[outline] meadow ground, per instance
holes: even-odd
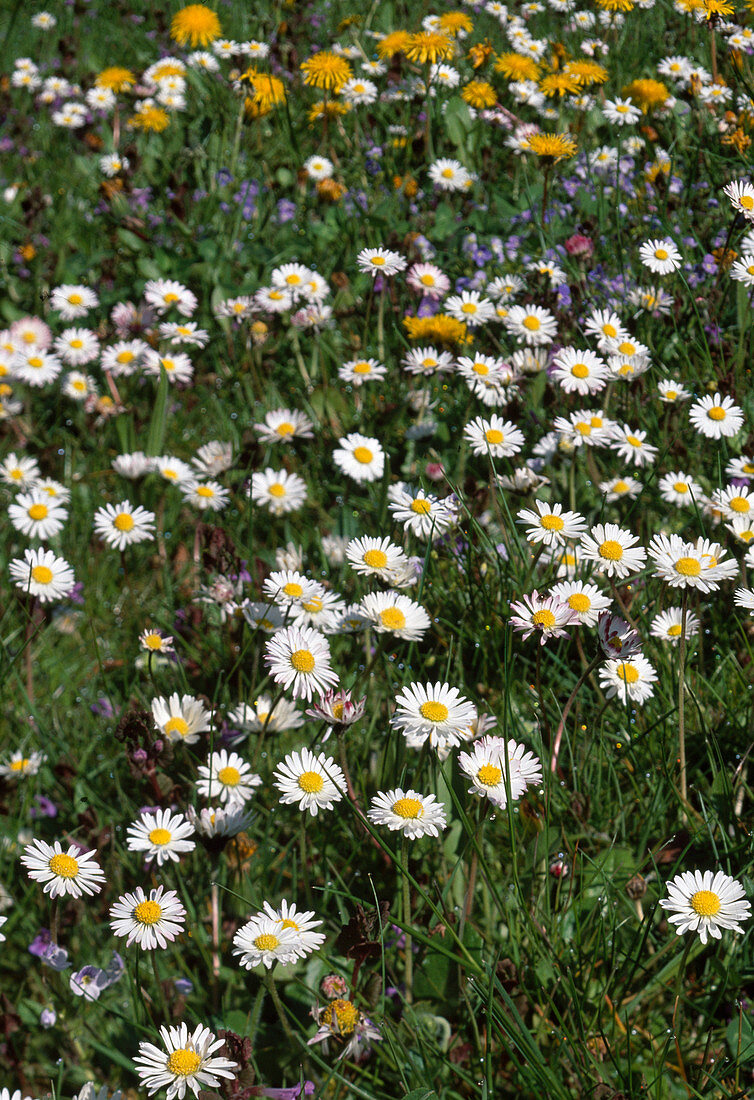
[[[0,23],[0,508],[0,1100],[174,1097],[370,1100],[729,1098],[749,1096],[754,1080],[754,950],[751,937],[753,679],[754,389],[752,383],[754,0],[541,0],[510,4],[339,0],[165,5],[133,0],[56,0],[47,8],[5,0]]]

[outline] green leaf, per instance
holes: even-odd
[[[401,1100],[438,1100],[437,1093],[433,1090],[425,1088],[419,1088],[413,1090],[405,1095]]]
[[[161,455],[166,428],[168,397],[170,383],[165,369],[161,364],[160,371],[160,379],[157,386],[157,392],[150,424],[146,447],[146,455],[150,457]]]

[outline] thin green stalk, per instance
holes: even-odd
[[[411,935],[408,930],[411,924],[410,885],[408,872],[409,862],[409,850],[410,840],[405,834],[402,839],[401,852],[401,861],[404,869],[402,873],[402,917],[405,929],[405,1000],[408,1005],[413,1004],[413,944]]]

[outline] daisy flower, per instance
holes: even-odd
[[[408,558],[400,547],[392,543],[388,537],[378,538],[363,537],[350,540],[346,547],[345,556],[354,571],[360,575],[375,576],[389,583],[395,573],[406,566]]]
[[[155,628],[147,627],[139,636],[139,645],[149,653],[170,654],[175,652],[175,648],[173,644],[173,637],[165,634],[160,630]]]
[[[281,606],[288,608],[305,600],[309,600],[324,590],[323,586],[318,582],[307,577],[297,569],[284,569],[277,571],[273,571],[263,584],[262,594]]]
[[[611,600],[604,595],[596,585],[581,581],[565,581],[555,584],[550,590],[550,594],[570,609],[573,614],[573,622],[585,626],[592,627],[597,624],[600,614],[611,606]]]
[[[205,807],[198,811],[193,807],[189,805],[186,811],[189,822],[198,834],[204,838],[233,837],[246,830],[253,820],[253,815],[246,803],[231,799],[223,806],[213,806]]]
[[[427,741],[433,750],[458,745],[464,738],[465,730],[477,717],[476,708],[470,701],[461,695],[458,689],[446,683],[433,684],[412,683],[405,687],[396,699],[396,709],[390,721],[391,725],[402,732],[410,748],[421,748]]]
[[[100,891],[105,882],[105,876],[100,866],[94,859],[97,850],[84,852],[76,845],[72,845],[64,852],[61,843],[57,840],[52,847],[44,841],[35,839],[25,847],[20,862],[27,868],[30,879],[44,884],[42,891],[54,899],[66,895],[79,899],[83,894],[94,895]]]
[[[17,588],[37,598],[43,603],[64,598],[69,595],[75,584],[74,572],[65,559],[58,557],[50,550],[39,550],[25,549],[23,559],[14,559],[10,562],[9,572]]]
[[[0,480],[11,487],[25,489],[31,487],[33,483],[39,479],[40,471],[37,461],[29,457],[19,457],[14,453],[10,453],[0,464]]]
[[[695,402],[689,410],[689,418],[695,430],[706,437],[712,439],[734,436],[740,429],[745,421],[742,409],[733,403],[730,397],[716,393],[712,395],[707,395]]]
[[[291,605],[290,616],[291,625],[300,626],[311,626],[327,634],[335,631],[346,607],[345,601],[335,593],[327,589],[322,585],[317,585],[317,590],[308,597],[295,602]]]
[[[129,825],[127,832],[127,846],[130,851],[144,851],[146,861],[156,860],[158,867],[168,860],[179,862],[180,855],[192,851],[196,846],[195,841],[190,839],[194,832],[193,826],[187,821],[183,814],[175,813],[168,809],[159,809],[153,813],[146,811],[142,813],[137,821]]]
[[[621,126],[633,124],[641,118],[642,114],[641,109],[634,105],[630,98],[622,99],[617,96],[615,100],[605,100],[602,109],[606,120],[613,124]]]
[[[374,249],[366,248],[360,251],[356,259],[360,271],[368,273],[374,277],[379,274],[385,277],[393,276],[407,268],[407,262],[399,253],[380,247]]]
[[[593,310],[586,319],[584,330],[587,335],[595,336],[600,350],[606,351],[608,347],[608,341],[619,339],[628,334],[619,315],[610,309]]]
[[[653,536],[647,549],[655,564],[654,574],[671,587],[695,588],[703,592],[715,591],[719,585],[714,573],[709,566],[709,556],[705,557],[705,547],[697,543],[686,542],[678,535],[667,536],[661,534]]]
[[[202,511],[211,511],[218,512],[228,505],[230,498],[230,493],[216,481],[212,480],[204,482],[196,480],[187,480],[181,484],[181,491],[184,501]]]
[[[317,181],[330,178],[333,174],[334,170],[334,165],[328,158],[321,156],[314,155],[309,157],[303,164],[303,168],[309,178]]]
[[[637,545],[639,538],[614,524],[598,524],[587,533],[581,536],[581,556],[583,560],[595,562],[599,572],[620,579],[640,570],[646,562],[646,549]]]
[[[391,831],[400,831],[402,835],[412,840],[426,835],[437,836],[447,826],[445,808],[433,795],[423,795],[412,789],[397,788],[380,793],[373,797],[367,815],[368,819],[375,825],[384,825]]]
[[[643,486],[641,482],[634,478],[627,475],[620,477],[599,484],[600,491],[604,494],[607,501],[612,502],[623,498],[630,499],[635,499],[642,490]]]
[[[411,266],[407,275],[407,283],[410,288],[428,298],[440,299],[450,290],[450,281],[440,268],[430,263],[418,263]]]
[[[377,439],[356,433],[351,433],[338,441],[340,445],[333,453],[333,460],[338,468],[354,480],[360,483],[376,481],[382,477],[385,461],[385,453]]]
[[[682,607],[673,607],[662,612],[653,619],[650,628],[650,633],[654,637],[676,644],[681,640],[683,623]],[[696,615],[687,610],[686,617],[686,629],[685,634],[686,640],[699,632],[700,621]]]
[[[540,641],[543,645],[552,638],[568,636],[565,626],[578,625],[579,620],[570,607],[554,596],[541,596],[536,590],[519,601],[511,602],[510,609],[513,614],[510,621],[514,629],[522,632],[524,640],[536,632],[541,635]]]
[[[712,494],[711,502],[715,509],[722,512],[725,518],[732,520],[738,517],[751,517],[754,512],[754,491],[746,487],[740,487],[735,484],[722,489],[715,490]]]
[[[451,370],[453,366],[453,357],[450,352],[442,351],[430,346],[409,349],[401,363],[405,371],[410,374],[431,376],[436,373],[441,373]]]
[[[100,353],[99,341],[96,334],[90,330],[82,328],[71,328],[65,330],[55,341],[54,345],[57,352],[66,363],[75,366],[84,365],[96,359]]]
[[[199,733],[210,730],[210,713],[201,701],[188,694],[180,696],[176,692],[167,699],[159,696],[151,701],[152,716],[158,730],[171,742],[181,742],[185,744],[193,744],[199,740]]]
[[[333,726],[346,726],[351,725],[362,718],[365,712],[366,702],[366,696],[360,700],[352,700],[350,692],[343,690],[336,692],[329,690],[311,707],[307,709],[306,714],[316,719],[324,721]],[[329,729],[322,741],[328,740],[330,733]]]
[[[507,804],[507,792],[509,787],[512,801],[518,800],[528,787],[542,781],[541,762],[521,744],[489,734],[474,742],[470,752],[460,752],[458,758],[460,769],[473,781],[469,793],[488,798],[503,809]]]
[[[292,691],[294,698],[304,698],[310,702],[315,692],[321,694],[338,683],[339,677],[330,666],[330,651],[328,642],[319,632],[310,627],[289,626],[275,633],[265,644],[265,661],[275,682]]]
[[[254,424],[254,428],[261,440],[265,443],[289,443],[295,438],[313,438],[313,426],[311,421],[305,414],[286,408],[281,408],[265,413],[264,422]]]
[[[204,347],[209,342],[209,333],[205,330],[199,329],[195,322],[186,322],[182,324],[175,322],[164,322],[159,324],[159,332],[162,339],[168,340],[174,345],[186,344],[190,346]]]
[[[454,508],[449,507],[448,503],[421,489],[414,491],[405,487],[393,491],[390,497],[389,510],[397,521],[402,523],[404,527],[419,538],[436,538],[456,522],[457,514]]]
[[[151,889],[148,896],[141,887],[120,897],[110,910],[110,925],[115,936],[127,937],[126,948],[134,942],[144,950],[164,948],[183,931],[186,912],[175,891],[165,890],[162,884],[155,889]]]
[[[94,515],[94,527],[96,534],[110,546],[121,551],[130,545],[154,538],[155,514],[141,507],[132,505],[129,501],[122,501],[115,505],[108,504],[98,509]]]
[[[316,756],[305,746],[300,751],[289,753],[277,767],[274,774],[274,785],[281,793],[280,802],[284,804],[296,804],[303,813],[307,811],[314,817],[321,810],[329,810],[342,799],[346,789],[345,774],[332,758],[320,753]]]
[[[557,323],[552,313],[543,307],[533,305],[527,306],[513,305],[504,319],[504,325],[509,334],[530,346],[543,346],[551,343],[557,334]]]
[[[703,493],[701,486],[690,476],[680,471],[674,471],[662,477],[658,482],[658,489],[664,501],[677,507],[692,506],[701,500]]]
[[[44,753],[33,751],[27,756],[20,750],[13,753],[8,761],[0,765],[0,775],[8,779],[15,779],[26,776],[36,775],[41,765],[48,759]]]
[[[411,641],[421,640],[431,624],[431,620],[424,608],[403,594],[388,592],[377,592],[366,595],[361,601],[360,606],[364,615],[373,625],[377,633],[389,633],[398,638]]]
[[[198,301],[195,295],[179,282],[171,280],[158,279],[160,280],[149,280],[146,284],[144,290],[144,297],[147,303],[160,315],[166,313],[169,309],[174,308],[184,317],[190,317],[196,309]]]
[[[653,684],[659,678],[651,665],[640,653],[633,656],[618,660],[610,659],[601,666],[598,673],[600,685],[605,692],[608,699],[618,696],[624,705],[628,700],[641,704],[654,694]]]
[[[260,776],[252,772],[251,766],[238,755],[224,749],[209,754],[206,765],[199,765],[198,770],[199,778],[196,782],[196,791],[203,797],[207,799],[217,798],[223,804],[233,801],[245,802],[252,798],[254,789],[262,783]]]
[[[754,253],[750,252],[746,252],[732,264],[728,272],[729,276],[732,280],[741,282],[748,287],[754,286]]]
[[[472,329],[486,324],[496,316],[494,304],[489,300],[476,291],[463,290],[460,295],[454,295],[447,298],[443,305],[444,311],[450,316],[464,323]]]
[[[278,921],[282,929],[291,929],[296,932],[298,937],[297,954],[301,958],[320,948],[326,939],[326,935],[313,930],[323,924],[321,920],[315,919],[314,911],[299,911],[295,903],[283,900],[279,909],[274,909],[267,900],[263,904],[263,912],[267,916]]]
[[[472,452],[477,455],[489,455],[495,458],[512,456],[520,452],[525,442],[524,435],[512,422],[505,420],[497,414],[492,414],[489,419],[478,417],[464,427],[464,435],[470,445]]]
[[[603,360],[592,351],[567,347],[560,350],[553,359],[553,368],[550,373],[553,380],[557,382],[566,393],[592,394],[600,391],[605,387],[608,377],[608,370]]]
[[[473,179],[468,171],[459,161],[449,158],[440,158],[430,165],[428,172],[430,180],[438,190],[453,192],[467,191]]]
[[[216,476],[231,468],[233,464],[233,445],[229,442],[214,440],[198,448],[196,454],[191,460],[191,464],[203,475]]]
[[[265,506],[275,515],[283,515],[297,510],[307,499],[306,483],[298,474],[290,473],[283,469],[276,471],[268,467],[263,471],[252,474],[250,494],[254,503]]]
[[[281,920],[275,915],[271,916],[264,912],[260,912],[235,933],[233,940],[233,954],[239,957],[239,965],[248,970],[262,963],[268,970],[279,962],[282,966],[286,966],[298,960],[299,934],[293,926],[283,927]]]
[[[721,928],[743,934],[741,922],[750,918],[751,904],[745,900],[745,890],[741,883],[721,871],[697,871],[680,873],[667,886],[669,896],[659,901],[660,906],[669,912],[668,922],[676,926],[676,932],[679,936],[688,931],[697,932],[702,944],[706,944],[709,936],[715,939],[721,939]]]
[[[534,500],[536,510],[526,509],[520,510],[517,515],[517,523],[527,526],[526,535],[527,541],[534,543],[542,542],[545,546],[564,545],[567,541],[579,538],[586,529],[586,521],[580,514],[570,511],[563,511],[562,505],[558,503],[552,505],[540,500]]]
[[[383,380],[387,371],[386,367],[373,357],[346,361],[338,370],[338,378],[357,387],[359,387],[370,381]]]
[[[723,192],[729,199],[734,209],[748,220],[754,220],[754,187],[749,181],[741,180],[731,182],[723,188]]]
[[[101,366],[103,370],[111,373],[114,378],[131,376],[139,370],[150,346],[140,339],[126,341],[120,341],[104,349],[101,358]]]
[[[193,364],[188,356],[184,353],[167,354],[163,355],[155,351],[150,350],[145,355],[143,368],[144,374],[160,378],[163,367],[171,383],[187,383],[192,380],[194,372]]]
[[[8,513],[13,527],[28,537],[46,540],[55,536],[61,531],[68,516],[67,510],[59,503],[54,501],[46,492],[33,488],[28,492],[18,493],[14,503],[9,504]]]
[[[663,403],[670,404],[687,400],[693,395],[684,387],[682,383],[676,380],[671,379],[659,382],[657,388],[660,398]]]
[[[59,312],[64,321],[71,321],[85,316],[88,312],[99,304],[98,296],[86,286],[65,284],[53,289],[50,298],[50,308]]]
[[[667,239],[662,240],[652,239],[639,246],[639,257],[643,265],[656,274],[665,275],[679,269],[681,265],[681,255],[675,244]]]
[[[638,467],[653,463],[658,452],[658,448],[645,442],[647,432],[631,428],[626,425],[621,426],[615,425],[611,433],[613,442],[612,449],[624,460],[632,463]]]
[[[167,1087],[166,1100],[182,1100],[189,1088],[196,1097],[202,1088],[216,1089],[220,1084],[219,1078],[233,1078],[237,1063],[222,1057],[212,1057],[213,1053],[224,1045],[224,1039],[218,1039],[206,1026],[198,1025],[191,1034],[184,1023],[178,1026],[160,1027],[160,1034],[165,1050],[150,1043],[140,1042],[138,1056],[134,1059],[140,1080],[150,1096],[164,1087]],[[190,5],[183,13],[204,5]]]

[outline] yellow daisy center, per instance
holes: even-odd
[[[546,530],[551,531],[560,531],[564,529],[565,524],[561,516],[553,514],[546,514],[541,517],[540,522],[541,526]]]
[[[387,565],[388,559],[387,555],[384,551],[377,549],[372,549],[365,552],[362,559],[365,564],[371,568],[383,568]]]
[[[619,542],[615,540],[605,540],[599,547],[599,553],[601,557],[608,560],[617,561],[623,557],[623,548]]]
[[[48,864],[49,868],[56,876],[68,879],[76,878],[79,872],[79,865],[77,860],[73,857],[66,854],[60,853],[52,856]]]
[[[113,521],[113,525],[120,531],[125,532],[130,532],[135,526],[133,515],[124,512],[117,514]]]
[[[528,331],[535,332],[539,330],[540,326],[540,321],[535,315],[529,315],[523,319],[523,325]]]
[[[613,488],[613,492],[618,493],[624,493],[628,491],[630,487],[626,481],[620,479],[614,483]]]
[[[675,492],[683,494],[689,492],[689,487],[687,483],[681,482],[680,481],[673,484],[673,488]]]
[[[633,684],[639,680],[639,672],[634,666],[623,662],[618,667],[616,670],[618,677],[628,684]]]
[[[403,629],[406,625],[406,618],[402,611],[395,607],[387,608],[379,613],[380,620],[383,626],[389,630],[398,630]]]
[[[676,637],[680,636],[681,632],[681,624],[673,624],[668,627],[667,632],[668,637]]]
[[[75,338],[70,341],[70,347],[74,349],[81,349],[83,346],[83,341],[79,338]]]
[[[419,498],[412,500],[411,509],[415,514],[425,515],[429,513],[431,509],[431,502],[423,498]]]
[[[556,617],[553,612],[548,609],[541,609],[533,614],[532,619],[532,623],[536,626],[544,628],[552,628],[556,622]]]
[[[720,422],[725,419],[726,414],[725,410],[720,406],[715,405],[710,408],[707,414],[709,419]]]
[[[24,759],[15,760],[11,761],[9,767],[12,772],[22,772],[28,766],[30,762],[28,758],[22,758]]]
[[[449,713],[448,707],[444,704],[430,700],[420,704],[419,711],[423,718],[430,722],[439,723],[447,720]]]
[[[423,815],[423,807],[422,803],[419,799],[409,798],[401,798],[394,803],[392,808],[394,813],[405,819],[416,819]]]
[[[337,1024],[338,1031],[342,1034],[349,1034],[354,1031],[359,1018],[359,1010],[349,1001],[339,999],[335,999],[329,1007],[331,1018],[334,1017]]]
[[[468,314],[473,314],[477,312],[477,305],[472,302],[465,302],[461,307],[461,312]]]
[[[633,435],[627,435],[626,440],[631,446],[640,448],[642,445],[642,441],[637,437]]]
[[[602,331],[605,336],[609,338],[615,338],[617,335],[617,329],[610,323],[605,323],[602,327]]]
[[[292,653],[290,659],[290,663],[295,670],[300,673],[311,673],[315,667],[315,658],[309,650],[305,649],[299,649]]]
[[[194,1051],[185,1048],[181,1048],[173,1051],[168,1057],[166,1067],[169,1072],[177,1076],[186,1077],[193,1075],[200,1068],[202,1060],[199,1054]]]
[[[571,371],[572,376],[578,379],[583,379],[589,376],[589,369],[585,363],[577,363],[572,366]]]
[[[32,579],[37,583],[46,585],[51,583],[53,579],[53,572],[47,566],[37,565],[32,568],[31,573]]]
[[[163,728],[166,735],[176,733],[183,738],[189,731],[189,726],[186,720],[180,716],[175,716],[170,718]]]
[[[368,361],[359,361],[353,365],[353,373],[361,375],[371,373],[372,368]]]
[[[291,423],[286,421],[279,424],[275,430],[278,435],[282,437],[287,437],[293,435],[295,431],[295,426]]]
[[[164,846],[170,842],[172,838],[172,834],[169,830],[162,828],[154,828],[148,835],[148,839],[153,845],[160,846]]]
[[[676,572],[684,576],[698,576],[701,571],[701,563],[696,559],[689,557],[682,557],[673,565]]]
[[[747,513],[750,509],[749,501],[745,498],[740,496],[736,496],[731,499],[729,503],[732,510],[741,513]]]
[[[272,497],[281,498],[285,495],[286,491],[284,486],[280,482],[276,482],[269,485],[268,492]]]
[[[591,600],[586,594],[577,592],[568,597],[567,602],[568,606],[573,610],[580,613],[588,612],[591,607]]]
[[[754,206],[754,199],[752,196],[745,194],[740,197],[739,202],[740,206],[747,210],[751,210]]]
[[[689,900],[691,907],[699,916],[706,917],[713,917],[721,910],[721,901],[719,897],[715,892],[708,890],[702,890],[694,893]]]
[[[321,612],[324,605],[323,600],[319,597],[314,597],[312,600],[302,603],[302,608],[307,612],[314,614]]]
[[[655,250],[654,254],[657,259],[661,261],[667,260],[669,255],[667,251],[663,248],[659,248]]]
[[[241,777],[239,770],[232,766],[226,766],[218,771],[217,778],[222,785],[227,786],[234,787],[239,784]]]
[[[500,430],[494,429],[490,429],[485,432],[485,440],[492,445],[501,445],[504,441],[504,435]]]
[[[146,900],[137,904],[134,909],[132,914],[133,918],[141,924],[151,926],[159,922],[162,916],[162,908],[158,903],[152,900]]]
[[[502,771],[494,765],[490,764],[485,764],[480,767],[477,773],[477,779],[480,784],[489,787],[494,787],[498,785],[502,778]]]
[[[303,593],[303,587],[297,582],[289,582],[284,585],[282,590],[284,594],[292,598],[299,598]]]
[[[353,456],[360,464],[370,464],[373,460],[373,453],[369,448],[362,446],[354,448]]]
[[[214,496],[214,492],[210,487],[206,486],[198,486],[196,490],[197,495],[206,498],[210,498]]]
[[[324,786],[324,779],[319,773],[312,771],[304,771],[298,778],[298,785],[301,790],[308,794],[315,794],[321,792]]]
[[[31,519],[36,521],[40,521],[47,517],[48,513],[47,507],[43,504],[38,503],[30,506],[28,509],[28,514]]]
[[[274,934],[268,933],[263,933],[256,937],[254,941],[254,945],[259,951],[266,952],[273,952],[279,945],[280,941]]]
[[[152,650],[161,650],[163,641],[162,636],[156,633],[150,633],[145,636],[144,641],[145,646]]]
[[[76,305],[80,305],[82,302],[82,296],[78,293],[73,293],[69,295],[68,300],[69,304]]]
[[[583,435],[583,436],[587,436],[591,434],[591,425],[583,421],[579,421],[574,424],[574,430]]]

